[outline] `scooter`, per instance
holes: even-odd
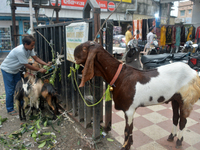
[[[137,46],[137,42],[133,40],[130,40],[128,44],[128,51],[125,56],[126,64],[133,66],[134,68],[146,70],[148,69],[152,69],[163,65],[169,64],[175,62],[181,61],[185,63],[188,63],[188,58],[190,53],[179,53],[171,54],[167,53],[154,55],[142,55],[141,58],[141,62],[140,59],[140,51],[138,51]],[[144,67],[142,69],[141,65],[142,66]],[[142,62],[142,65],[141,64]]]

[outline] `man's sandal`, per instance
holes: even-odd
[[[18,115],[18,112],[14,110],[10,112],[8,112],[8,114],[13,116]]]

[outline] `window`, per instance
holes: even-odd
[[[188,12],[188,14],[191,14],[192,13],[192,9],[189,9]]]
[[[180,13],[181,16],[185,16],[185,10],[181,10]]]

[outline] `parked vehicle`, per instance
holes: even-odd
[[[159,54],[160,50],[159,44],[157,39],[154,39],[152,45],[151,43],[151,48],[149,52],[148,51],[148,55],[152,55]]]
[[[113,47],[117,47],[126,48],[125,37],[125,35],[120,34],[118,35],[114,35],[113,38]]]
[[[137,42],[139,41],[132,39],[134,40],[130,40],[127,45],[128,49],[128,51],[124,54],[125,56],[125,63],[138,69],[141,69],[142,71],[142,67],[139,59],[140,55],[140,51],[137,47],[138,43]]]
[[[163,53],[165,54],[149,55],[144,55],[141,57],[141,61],[143,65],[143,68],[144,70],[149,69],[155,68],[160,66],[176,62],[179,62],[188,63],[189,53],[176,53],[172,54],[168,53]]]
[[[200,77],[200,43],[195,45],[193,43],[193,47],[195,47],[196,51],[195,49],[195,53],[191,54],[193,55],[189,57],[188,64],[189,66],[198,72],[198,73]]]
[[[181,51],[184,52],[188,52],[195,53],[198,47],[198,44],[193,44],[193,42],[191,41],[187,41],[184,45]]]
[[[176,53],[172,54],[168,53],[152,55],[145,55],[141,56],[141,63],[140,60],[140,52],[137,48],[137,42],[136,42],[133,40],[131,40],[128,44],[128,51],[125,58],[126,62],[126,64],[130,65],[138,69],[142,69],[141,65],[142,67],[143,65],[143,70],[155,68],[164,65],[169,64],[175,62],[182,61],[180,62],[188,63],[189,53]]]

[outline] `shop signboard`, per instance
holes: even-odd
[[[132,3],[132,0],[122,0],[123,3]],[[121,0],[106,0],[109,1],[116,1],[121,2]]]
[[[70,9],[83,10],[84,7],[87,1],[88,0],[61,0],[62,8]],[[97,0],[96,0],[101,9],[101,11],[107,11],[107,1]]]
[[[72,62],[76,61],[74,59],[74,50],[78,45],[87,41],[88,41],[89,24],[85,22],[80,22],[78,23],[71,23],[70,25],[66,26],[66,37],[67,53],[67,57],[66,59]]]

